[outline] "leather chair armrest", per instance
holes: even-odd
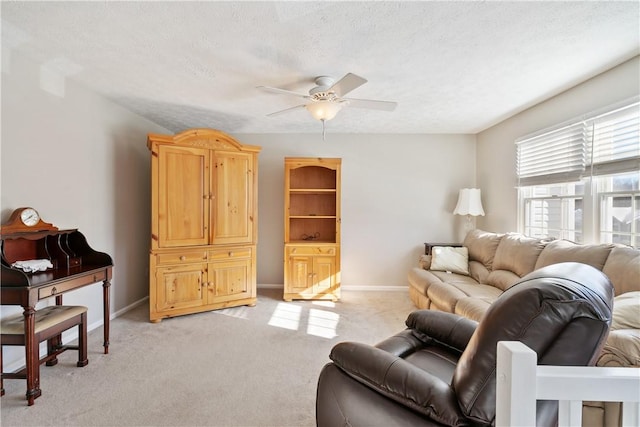
[[[406,324],[412,331],[414,336],[426,343],[435,340],[460,352],[463,352],[477,327],[478,322],[466,318],[455,314],[429,310],[418,310],[411,313],[406,320]]]
[[[333,347],[330,358],[337,366],[354,379],[395,401],[418,412],[427,416],[433,420],[448,425],[463,425],[469,421],[462,413],[458,404],[456,396],[451,386],[438,378],[410,363],[381,349],[364,344],[352,342],[342,342]]]
[[[406,329],[376,344],[375,347],[381,349],[390,354],[403,358],[412,353],[424,347],[425,345],[424,341],[417,338],[411,329]]]

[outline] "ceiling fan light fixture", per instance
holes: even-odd
[[[319,100],[305,105],[305,107],[316,120],[325,121],[333,119],[342,107],[341,103],[324,100]]]

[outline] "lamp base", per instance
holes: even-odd
[[[470,232],[475,229],[475,225],[473,221],[473,219],[471,215],[466,215],[466,219],[465,219],[461,229],[460,232],[461,233],[459,237],[461,242],[465,239],[469,232]]]
[[[475,224],[473,223],[472,216],[467,214],[465,224],[464,223],[464,228],[465,236],[471,231],[475,229]]]

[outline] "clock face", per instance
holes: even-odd
[[[37,224],[39,222],[40,218],[38,213],[35,209],[31,208],[27,208],[21,211],[20,217],[21,221],[27,226],[33,226]]]

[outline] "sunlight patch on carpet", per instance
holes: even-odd
[[[308,316],[306,330],[307,334],[324,338],[331,339],[337,336],[337,326],[339,322],[340,315],[331,311],[313,308],[308,310]],[[306,311],[306,307],[304,313],[302,306],[291,303],[280,302],[275,309],[267,325],[292,330],[304,330],[304,319],[307,318]]]
[[[240,306],[238,307],[228,308],[212,311],[213,314],[220,314],[232,317],[244,319],[248,319],[249,312],[250,308],[246,306]]]
[[[292,304],[284,303],[280,302],[277,306],[272,315],[268,323],[271,327],[272,326],[293,330],[298,330],[301,314],[302,307]]]
[[[336,331],[340,316],[336,313],[317,309],[310,309],[307,330],[307,334],[330,339],[337,336]]]

